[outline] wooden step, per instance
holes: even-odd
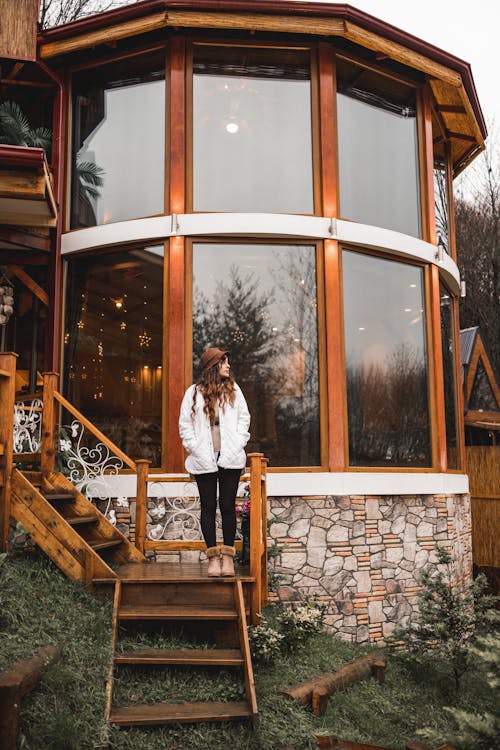
[[[241,666],[244,660],[239,649],[180,649],[176,650],[158,649],[141,649],[126,652],[116,655],[114,659],[115,664],[189,665],[200,666]]]
[[[38,488],[41,486],[42,480],[42,473],[39,471],[23,471],[23,476],[25,476],[28,481],[34,486]]]
[[[115,547],[120,545],[124,542],[122,539],[110,539],[106,540],[90,540],[86,542],[95,550],[100,550]]]
[[[212,607],[196,605],[157,605],[153,606],[143,605],[121,605],[118,615],[120,620],[237,620],[237,613],[234,608],[226,607]]]
[[[86,515],[88,516],[81,515],[83,516],[65,517],[65,520],[72,526],[91,524],[97,523],[97,519],[95,515]]]
[[[252,716],[251,712],[246,702],[208,702],[192,703],[184,702],[182,703],[166,703],[130,705],[118,708],[112,708],[110,716],[110,722],[122,726],[145,725],[156,725],[176,723],[194,723],[210,721],[227,721]]]
[[[53,491],[42,491],[42,495],[50,502],[59,501],[74,501],[75,499],[74,495],[70,493],[61,492]]]

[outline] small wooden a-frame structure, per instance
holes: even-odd
[[[496,445],[500,440],[500,389],[497,380],[478,327],[471,327],[460,331],[461,343],[466,439],[466,445]]]

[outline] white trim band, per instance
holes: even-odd
[[[449,495],[464,494],[469,492],[468,476],[463,474],[359,472],[339,473],[317,472],[283,472],[267,474],[267,496],[294,496],[298,497],[336,495],[367,495],[371,496],[404,495]],[[148,486],[148,497],[167,497],[190,496],[197,494],[195,483],[180,477],[178,482],[172,481],[162,482],[162,478],[173,478],[179,475],[158,475]],[[111,496],[136,497],[136,475],[107,475],[106,480],[107,489]]]
[[[403,257],[437,265],[442,275],[454,293],[460,293],[460,277],[458,268],[450,256],[440,252],[436,246],[417,238],[391,230],[352,222],[322,217],[282,214],[220,213],[169,215],[125,221],[68,232],[62,236],[61,253],[65,255],[92,249],[139,242],[159,242],[174,236],[240,237],[265,238],[300,238],[306,240],[335,239],[355,246],[388,251]]]

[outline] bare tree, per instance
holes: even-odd
[[[47,28],[71,22],[82,17],[102,12],[125,5],[131,4],[139,0],[41,0],[39,21],[42,28]]]
[[[494,123],[490,128],[490,136],[486,150],[460,181],[456,197],[456,229],[458,262],[462,277],[466,283],[466,297],[461,300],[460,317],[462,327],[480,326],[483,338],[497,374],[500,372],[500,133]]]

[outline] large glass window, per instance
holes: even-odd
[[[440,288],[440,301],[442,348],[444,383],[446,435],[448,469],[459,469],[457,437],[456,387],[455,382],[455,357],[453,307],[453,299],[445,287],[441,283]]]
[[[164,212],[165,93],[164,50],[154,54],[130,58],[100,67],[94,67],[75,73],[73,77],[73,128],[71,228],[86,227],[157,214]]]
[[[305,50],[283,50],[262,48],[195,45],[193,64],[193,210],[200,211],[314,213],[313,193],[310,72],[309,52]]]
[[[198,357],[206,346],[226,347],[231,353],[232,373],[243,391],[248,403],[252,418],[249,451],[262,451],[269,457],[271,466],[307,466],[320,464],[319,384],[316,271],[316,246],[196,243],[193,247],[193,371],[198,376]]]
[[[449,252],[449,204],[448,187],[446,163],[440,160],[435,160],[434,167],[434,196],[435,210],[436,232],[436,240],[438,248],[442,248],[444,252]]]
[[[64,389],[68,399],[131,458],[147,458],[157,467],[161,461],[162,348],[163,334],[163,245],[130,250],[119,250],[86,258],[72,258],[68,263],[64,349]]]
[[[428,363],[427,359],[424,282],[424,272],[421,268],[352,251],[343,251],[343,285],[349,448],[349,462],[351,466],[401,466],[428,467],[432,465],[428,401]]]
[[[413,88],[342,59],[337,62],[337,106],[340,196],[340,214],[342,218],[394,230],[415,236],[421,236],[420,203],[415,92]]]

